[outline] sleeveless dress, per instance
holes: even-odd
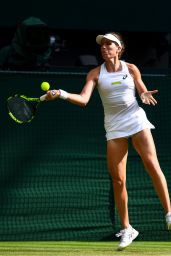
[[[145,111],[139,106],[135,96],[135,86],[133,78],[129,72],[128,68],[125,62],[121,61],[122,68],[121,71],[109,73],[106,69],[104,62],[101,66],[100,73],[97,87],[104,109],[104,125],[106,132],[106,139],[109,140],[124,137],[128,137],[138,132],[147,128],[151,129],[155,128],[147,119]]]

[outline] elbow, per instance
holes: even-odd
[[[89,100],[89,98],[85,97],[84,98],[81,94],[80,96],[82,97],[80,97],[78,102],[77,103],[79,106],[84,107],[88,104]]]
[[[89,100],[84,98],[83,100],[82,98],[82,102],[81,100],[80,104],[83,108],[84,107],[87,105]]]
[[[86,106],[88,102],[83,102],[79,105],[82,107],[86,107]]]

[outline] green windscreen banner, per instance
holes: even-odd
[[[62,100],[58,100],[51,102],[44,102],[38,106],[35,118],[29,124],[19,124],[10,118],[6,107],[6,99],[10,96],[16,94],[24,94],[30,97],[38,97],[44,93],[40,88],[41,82],[46,81],[50,83],[51,89],[60,88],[69,92],[79,93],[84,84],[87,73],[70,70],[55,72],[0,72],[0,87],[1,91],[0,110],[0,240],[4,241],[21,240],[84,240],[88,241],[115,240],[115,234],[120,228],[120,223],[113,197],[112,183],[108,172],[106,160],[106,144],[102,105],[97,91],[95,90],[90,101],[86,107],[77,106]],[[130,142],[127,170],[127,185],[129,197],[129,208],[131,224],[140,232],[139,240],[170,240],[171,236],[167,230],[163,209],[155,192],[150,178],[146,172],[140,158],[132,147]],[[171,107],[170,94],[170,78],[166,76],[150,75],[144,75],[143,79],[149,89],[158,89],[159,93],[155,96],[158,101],[158,106],[142,106],[145,110],[149,119],[156,128],[153,133],[160,163],[168,182],[169,189],[171,189],[171,156],[170,152],[171,134],[171,118],[168,111]]]

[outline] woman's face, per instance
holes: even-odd
[[[116,45],[113,41],[103,38],[101,44],[101,53],[104,60],[110,59],[113,58],[118,57],[119,49],[120,49],[119,46]]]

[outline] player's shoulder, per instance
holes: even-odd
[[[128,68],[129,69],[134,70],[139,68],[134,64],[132,63],[125,62]]]
[[[100,72],[100,66],[98,66],[94,68],[89,71],[87,75],[87,79],[88,78],[94,79],[92,80],[98,79]]]
[[[131,74],[135,74],[140,73],[139,69],[136,65],[131,63],[125,62],[127,66],[129,71]]]

